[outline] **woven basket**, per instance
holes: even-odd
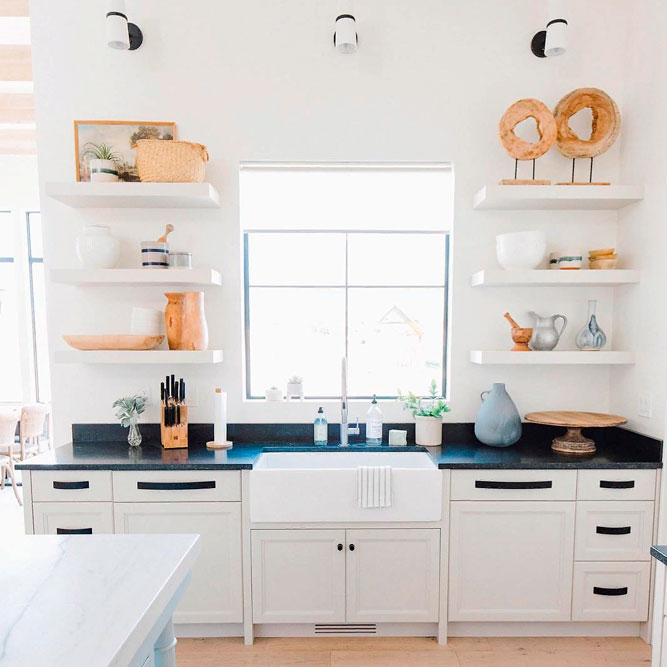
[[[209,157],[206,147],[202,144],[170,140],[152,140],[142,139],[136,142],[136,164],[140,180],[144,182],[203,182],[205,173],[204,163],[209,161]]]

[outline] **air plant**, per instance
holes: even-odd
[[[109,160],[118,163],[122,163],[122,158],[118,153],[114,152],[111,146],[103,143],[99,144],[88,142],[83,147],[82,154],[82,158],[87,158],[105,160]]]
[[[429,392],[428,396],[422,397],[417,396],[410,391],[405,396],[400,389],[397,390],[398,396],[397,400],[403,403],[403,407],[411,412],[413,417],[421,416],[426,417],[442,418],[443,414],[448,412],[452,409],[445,403],[445,397],[439,395],[436,381],[434,378],[429,385]]]
[[[301,377],[294,375],[288,381],[289,384],[301,384],[303,383],[303,379]]]

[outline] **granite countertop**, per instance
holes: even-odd
[[[667,546],[663,545],[657,545],[651,547],[650,551],[651,555],[659,561],[666,565],[667,565]]]
[[[633,446],[628,443],[598,443],[598,450],[593,456],[579,457],[559,455],[551,450],[549,442],[521,442],[508,448],[495,448],[477,444],[452,442],[430,450],[414,446],[400,447],[353,445],[347,448],[331,445],[326,447],[280,442],[257,442],[237,444],[230,450],[208,450],[202,445],[180,450],[165,450],[156,444],[146,444],[134,452],[124,441],[78,442],[64,446],[17,464],[17,469],[32,470],[75,470],[79,469],[118,470],[250,470],[262,451],[316,452],[321,451],[422,452],[427,451],[440,469],[647,469],[662,467],[660,452]]]

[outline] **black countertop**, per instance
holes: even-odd
[[[661,545],[656,546],[652,546],[650,550],[651,555],[658,560],[667,566],[667,546]]]

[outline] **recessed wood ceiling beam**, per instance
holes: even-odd
[[[5,130],[0,130],[0,155],[24,155],[36,153],[35,130],[17,130],[7,129]]]
[[[32,81],[31,49],[29,45],[0,45],[0,81]]]
[[[12,122],[17,123],[30,122],[34,121],[35,116],[34,103],[34,98],[32,94],[22,94],[0,93],[0,123],[5,123]]]
[[[29,4],[28,0],[3,0],[0,3],[0,16],[9,17],[25,17],[29,16]]]

